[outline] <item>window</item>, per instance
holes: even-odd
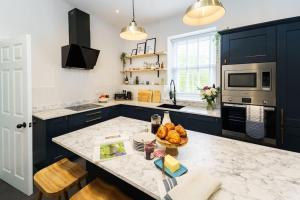
[[[199,99],[199,94],[198,87],[202,88],[207,85],[211,86],[211,85],[216,83],[217,47],[219,42],[216,31],[209,32],[192,34],[186,35],[179,37],[174,37],[169,39],[170,43],[169,42],[170,54],[169,61],[171,69],[169,78],[175,80],[178,97],[180,99],[187,99],[191,100],[195,99]]]

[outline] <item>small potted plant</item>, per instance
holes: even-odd
[[[220,92],[220,88],[216,88],[214,84],[213,85],[212,87],[206,86],[201,89],[200,87],[199,89],[201,93],[200,93],[203,100],[206,100],[207,104],[207,110],[213,110],[215,107],[215,103],[216,103],[215,101],[218,96]]]
[[[120,59],[123,65],[123,70],[124,70],[126,63],[126,53],[124,52],[122,52],[121,56],[120,54]]]

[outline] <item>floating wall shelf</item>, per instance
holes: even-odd
[[[121,71],[121,73],[130,73],[130,77],[132,77],[132,73],[135,72],[139,73],[140,72],[157,72],[157,76],[159,77],[160,75],[160,71],[167,71],[167,69],[163,68],[165,69],[144,69],[140,68],[142,69],[128,70]]]
[[[126,59],[129,59],[130,60],[130,64],[132,64],[132,59],[142,58],[151,57],[157,57],[157,63],[159,63],[160,57],[160,56],[165,55],[166,55],[168,54],[162,51],[158,52],[149,54],[133,55],[128,55],[127,54]]]

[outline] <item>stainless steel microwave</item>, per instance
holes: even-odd
[[[276,106],[276,63],[272,62],[270,63],[258,63],[248,64],[226,65],[222,65],[222,102],[231,103],[239,103],[270,106]]]

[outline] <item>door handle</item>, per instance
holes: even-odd
[[[285,135],[284,131],[285,132],[284,128],[285,130],[284,119],[284,109],[281,109],[281,117],[280,126],[281,132],[280,130],[281,134],[281,143],[284,144],[284,133]]]
[[[21,124],[17,124],[16,128],[17,127],[19,129],[23,127],[24,128],[26,128],[26,123],[24,122]]]

